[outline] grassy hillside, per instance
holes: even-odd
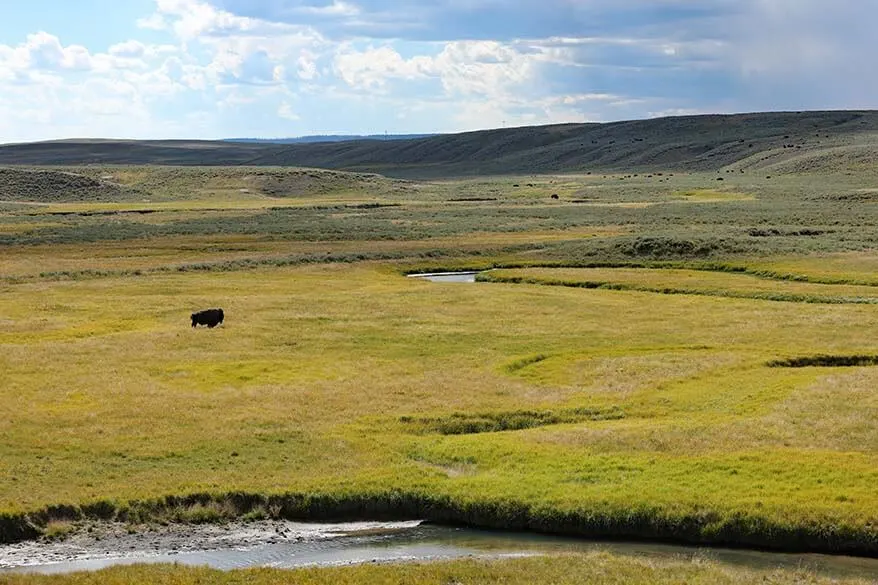
[[[229,167],[126,167],[71,166],[32,168],[18,167],[0,168],[0,202],[32,203],[115,202],[201,201],[292,200],[333,195],[344,196],[376,197],[396,190],[403,191],[409,187],[408,183],[372,174],[303,168]]]
[[[44,169],[0,168],[0,201],[9,202],[113,201],[130,199],[138,196],[138,192],[112,181],[112,177],[107,175],[92,177],[78,173]]]
[[[878,111],[840,111],[742,114],[678,117],[599,124],[572,124],[504,129],[392,141],[360,141],[290,145],[194,141],[66,141],[0,146],[0,165],[136,164],[298,166],[374,172],[403,177],[437,177],[459,175],[514,174],[583,171],[726,171],[777,174],[797,172],[874,172],[878,151]]]
[[[0,146],[0,164],[9,165],[23,164],[28,165],[40,164],[55,165],[75,164],[82,165],[99,163],[110,164],[190,164],[225,165],[244,164],[264,154],[265,145],[234,143],[215,141],[172,141],[90,140],[61,140]]]

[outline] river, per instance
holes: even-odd
[[[811,554],[790,554],[632,542],[606,542],[524,533],[499,532],[432,525],[419,522],[367,522],[324,524],[272,521],[219,525],[158,527],[131,533],[125,525],[97,525],[57,542],[29,542],[0,546],[0,572],[59,573],[100,569],[116,565],[140,563],[175,563],[194,566],[207,566],[225,570],[252,567],[292,568],[310,566],[333,566],[369,562],[405,562],[477,557],[503,557],[603,550],[622,555],[663,559],[710,559],[724,564],[755,569],[804,568],[829,577],[875,577],[878,573],[878,559]]]

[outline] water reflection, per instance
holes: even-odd
[[[479,272],[477,271],[472,271],[468,272],[452,272],[436,273],[416,274],[408,275],[413,278],[421,278],[432,282],[447,283],[474,283]]]

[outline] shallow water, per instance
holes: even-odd
[[[294,568],[308,566],[330,566],[371,562],[396,562],[450,559],[474,556],[502,557],[603,550],[618,554],[642,558],[679,559],[709,559],[735,566],[761,569],[788,568],[805,568],[830,577],[878,577],[878,559],[870,559],[809,554],[785,554],[640,543],[599,542],[524,533],[496,532],[428,525],[416,522],[324,524],[309,524],[286,522],[176,528],[167,534],[158,532],[128,535],[125,531],[97,538],[84,534],[62,543],[23,543],[0,548],[0,571],[31,572],[48,574],[100,569],[115,565],[142,563],[171,563],[227,569],[254,567]]]
[[[470,271],[468,272],[451,272],[439,273],[417,274],[408,275],[413,278],[421,278],[432,282],[447,283],[476,283],[476,275],[480,273],[476,271]]]

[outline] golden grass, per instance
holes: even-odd
[[[5,438],[0,466],[0,508],[10,512],[34,510],[53,503],[156,497],[169,494],[239,490],[251,492],[413,490],[456,498],[507,498],[560,510],[656,507],[668,514],[705,509],[720,515],[744,513],[783,523],[839,523],[868,534],[878,508],[878,445],[874,370],[770,369],[763,364],[777,356],[874,351],[878,317],[873,306],[770,303],[747,300],[512,285],[440,285],[404,277],[382,265],[357,264],[198,274],[188,273],[64,282],[36,282],[4,286],[0,362],[4,377],[0,432]],[[508,432],[450,436],[412,433],[399,417],[578,407],[618,407],[624,417]],[[189,328],[189,311],[213,306],[223,306],[227,322],[215,330]],[[510,371],[508,364],[537,354],[547,358]]]
[[[756,199],[753,195],[731,191],[723,191],[712,189],[697,189],[694,190],[678,192],[676,195],[680,200],[693,203],[710,203],[721,202],[752,201]]]
[[[204,235],[74,244],[4,246],[0,261],[0,475],[0,512],[29,514],[55,504],[113,503],[203,492],[221,498],[230,492],[271,495],[297,493],[339,498],[396,497],[460,507],[466,519],[511,526],[527,511],[536,527],[621,526],[621,534],[709,538],[718,533],[747,544],[802,547],[801,533],[875,551],[878,504],[878,368],[769,368],[771,360],[820,354],[877,355],[875,305],[764,302],[768,298],[828,302],[878,299],[874,253],[741,260],[749,270],[838,281],[833,284],[759,278],[751,274],[673,269],[528,269],[496,271],[497,275],[576,284],[591,281],[688,295],[507,284],[441,285],[401,276],[416,268],[485,266],[577,257],[581,240],[641,232],[635,224],[591,226],[565,222],[522,232],[522,208],[555,215],[575,207],[543,201],[553,191],[572,198],[601,183],[595,204],[632,207],[674,200],[672,188],[650,195],[639,177],[639,190],[608,189],[609,179],[558,176],[410,186],[418,195],[392,192],[368,199],[363,192],[283,200],[233,192],[242,178],[219,178],[184,201],[60,205],[30,210],[83,211],[160,210],[156,214],[124,216],[126,222],[164,223],[195,218],[209,207],[244,216],[273,205],[324,205],[381,199],[432,207],[422,214],[392,216],[369,240],[287,241],[283,223],[270,235]],[[446,218],[448,198],[496,194],[515,215],[491,214],[491,226],[466,223],[459,211]],[[746,195],[701,189],[697,175],[674,184],[693,202],[741,201]],[[215,330],[189,328],[190,311],[223,306],[227,322]],[[324,263],[335,255],[384,255],[394,262]],[[230,271],[178,272],[179,266],[231,263]],[[52,218],[22,216],[15,230],[29,230]],[[415,239],[393,241],[410,226],[428,227]],[[362,210],[340,208],[327,213],[354,219]],[[72,223],[101,230],[100,221],[89,218]],[[148,176],[139,172],[119,179],[135,184]]]
[[[80,573],[59,576],[5,575],[2,582],[12,585],[71,585],[147,583],[174,585],[205,584],[256,585],[293,584],[310,585],[333,584],[405,585],[415,583],[427,585],[479,584],[528,585],[532,584],[573,585],[740,585],[758,583],[769,585],[866,585],[876,581],[866,578],[851,577],[838,579],[821,576],[806,567],[798,570],[747,569],[735,568],[699,557],[678,560],[635,558],[601,552],[497,560],[479,559],[394,565],[369,564],[338,568],[312,568],[287,571],[274,569],[255,569],[224,572],[216,570],[167,565],[142,565],[118,567],[94,573]]]
[[[39,230],[45,228],[58,227],[64,224],[53,222],[28,222],[20,221],[15,223],[0,223],[0,235],[9,234],[22,234]]]
[[[479,233],[468,234],[465,239],[457,237],[439,237],[401,242],[389,240],[291,241],[271,239],[257,235],[178,236],[148,239],[69,244],[6,246],[0,258],[0,278],[36,277],[43,273],[93,271],[146,271],[204,262],[220,262],[250,259],[261,261],[300,255],[401,252],[415,254],[440,248],[449,250],[476,251],[487,248],[612,236],[627,233],[625,228],[610,226],[539,232]],[[148,221],[152,216],[146,215],[143,220]],[[461,260],[463,264],[473,261]]]
[[[859,282],[878,285],[878,252],[874,251],[828,253],[798,257],[789,257],[754,260],[748,263],[753,269],[770,271],[795,277]]]
[[[832,285],[793,281],[771,280],[748,274],[677,269],[601,268],[528,268],[493,271],[490,276],[500,280],[519,279],[536,283],[578,285],[588,283],[614,285],[658,292],[703,294],[720,296],[751,295],[756,298],[763,297],[767,300],[778,298],[817,300],[862,301],[878,302],[878,287],[857,285]],[[784,265],[763,264],[779,268]]]

